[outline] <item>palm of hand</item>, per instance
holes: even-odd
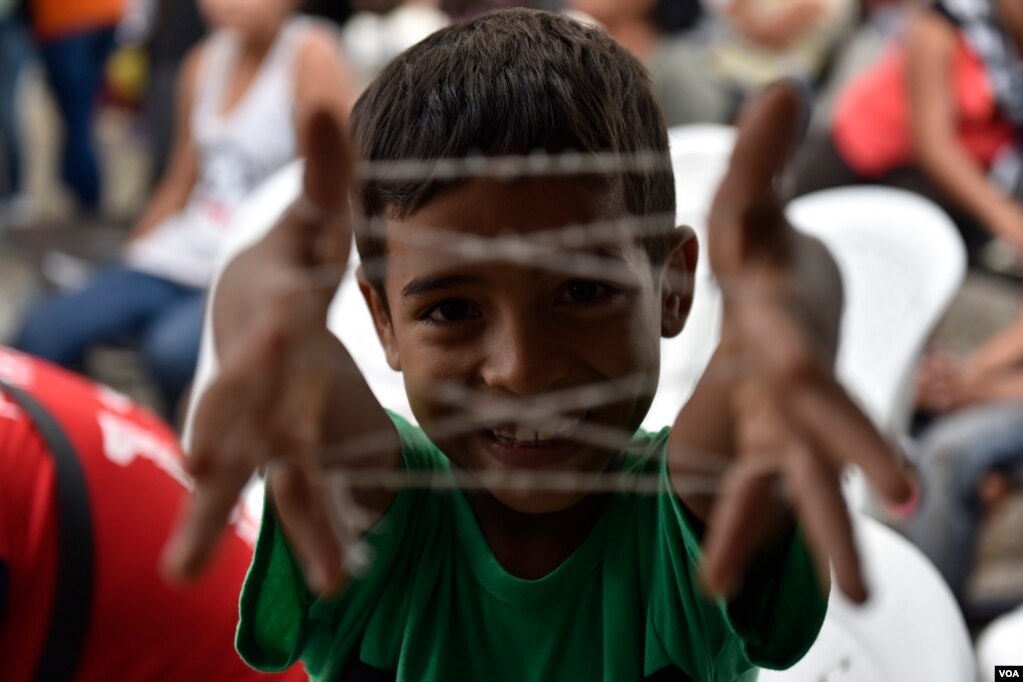
[[[710,218],[709,258],[725,297],[721,348],[741,369],[731,394],[736,458],[712,514],[706,546],[708,583],[715,591],[732,592],[754,552],[770,544],[788,524],[779,524],[779,488],[784,492],[803,525],[823,570],[831,560],[839,586],[851,598],[860,602],[867,596],[854,545],[849,515],[839,486],[839,472],[845,464],[858,464],[886,497],[899,501],[910,492],[893,451],[837,383],[833,371],[841,297],[838,276],[825,252],[791,230],[773,185],[797,139],[802,107],[800,94],[789,86],[774,86],[758,98],[744,115],[730,169],[716,196]]]

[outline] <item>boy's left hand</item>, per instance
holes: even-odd
[[[822,568],[831,560],[840,589],[854,601],[863,601],[867,595],[854,544],[849,514],[840,486],[840,470],[851,463],[860,466],[882,495],[896,504],[909,496],[911,487],[900,465],[900,459],[837,382],[834,370],[842,287],[833,263],[821,245],[794,231],[785,219],[784,207],[775,190],[775,181],[798,141],[804,106],[800,92],[790,85],[774,85],[763,92],[744,113],[729,170],[718,191],[710,215],[709,253],[712,267],[721,285],[725,300],[721,349],[726,361],[740,368],[730,391],[736,459],[727,473],[711,515],[705,546],[706,581],[712,592],[733,593],[754,555],[777,538],[789,524],[779,522],[777,491],[779,484],[792,505]]]

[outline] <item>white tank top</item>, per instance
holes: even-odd
[[[239,102],[225,115],[220,114],[227,84],[238,54],[238,44],[235,36],[227,32],[215,32],[203,49],[202,64],[191,121],[192,134],[198,162],[198,178],[184,209],[166,220],[127,248],[125,258],[130,267],[188,286],[206,287],[212,274],[217,254],[230,226],[235,209],[267,177],[297,157],[298,150],[294,112],[294,65],[299,47],[316,21],[305,17],[291,19],[282,27],[253,80]]]

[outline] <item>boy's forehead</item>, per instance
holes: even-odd
[[[388,218],[386,227],[388,287],[405,288],[409,280],[471,276],[509,281],[524,276],[531,280],[536,274],[554,272],[626,282],[635,278],[634,265],[645,264],[645,255],[619,198],[622,194],[607,183],[588,179],[557,177],[512,182],[480,178],[446,189],[406,219]]]
[[[559,177],[555,176],[505,180],[482,177],[469,180],[441,190],[424,205],[405,219],[388,219],[388,242],[403,241],[402,237],[411,237],[413,242],[422,242],[408,233],[413,230],[428,230],[444,233],[462,233],[468,238],[497,238],[557,231],[566,227],[581,228],[614,220],[626,212],[620,193],[609,181],[593,177]]]

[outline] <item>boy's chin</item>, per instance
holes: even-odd
[[[490,494],[502,505],[516,512],[524,514],[537,515],[549,514],[564,511],[578,504],[585,498],[585,494],[577,491],[567,492],[504,490],[489,490]]]

